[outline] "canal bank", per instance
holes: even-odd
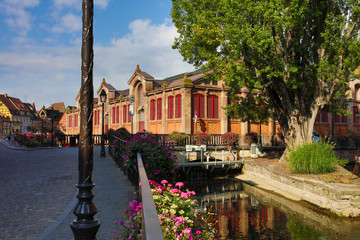
[[[243,181],[254,187],[273,192],[293,201],[302,201],[307,202],[341,217],[360,217],[360,183],[358,177],[353,177],[351,180],[351,172],[343,172],[339,173],[346,183],[331,182],[331,179],[319,178],[319,175],[312,178],[312,175],[300,175],[288,173],[284,167],[276,163],[279,161],[276,159],[269,160],[257,159],[246,159],[245,162],[242,174],[237,176],[238,179]]]

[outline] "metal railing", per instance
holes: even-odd
[[[148,240],[163,240],[164,238],[158,216],[153,197],[147,176],[142,160],[140,153],[137,153],[137,158],[139,178],[139,190],[140,199],[142,203],[142,238]]]

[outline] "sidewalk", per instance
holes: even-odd
[[[112,158],[107,153],[107,157],[100,157],[100,147],[94,147],[94,161],[93,180],[96,185],[93,190],[95,195],[93,201],[99,212],[95,216],[101,223],[99,230],[96,236],[98,240],[107,240],[112,239],[115,229],[114,220],[122,220],[122,214],[128,206],[129,202],[134,199],[134,188],[120,169],[115,164]],[[70,225],[76,217],[72,211],[78,201],[75,195],[73,199],[63,213],[56,222],[42,233],[38,238],[38,240],[50,240],[73,239],[73,234]]]

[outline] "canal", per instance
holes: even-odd
[[[302,201],[295,201],[289,200],[271,192],[246,184],[236,179],[229,178],[227,179],[218,179],[189,181],[185,182],[185,187],[196,192],[196,199],[199,205],[197,211],[209,211],[212,215],[211,220],[215,225],[218,232],[218,239],[239,239],[243,240],[254,239],[283,239],[310,240],[314,239],[329,240],[337,239],[346,240],[351,240],[360,239],[360,219],[338,218],[307,203]]]

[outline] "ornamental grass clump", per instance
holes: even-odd
[[[291,150],[287,159],[290,164],[290,168],[293,173],[314,174],[319,174],[333,172],[335,169],[335,165],[338,160],[336,156],[332,146],[323,142],[314,142],[310,143],[307,143],[299,147],[294,150]]]
[[[215,229],[210,220],[210,216],[207,212],[201,214],[195,211],[196,202],[190,198],[195,195],[195,191],[182,191],[184,184],[180,182],[177,182],[174,187],[165,180],[161,180],[161,185],[153,181],[149,180],[160,223],[164,235],[164,239],[168,240],[189,239],[197,240],[204,239],[215,239]],[[142,239],[141,224],[142,218],[141,209],[141,205],[142,204],[135,200],[129,204],[129,208],[131,208],[124,213],[125,221],[115,222],[117,229],[112,239]]]

